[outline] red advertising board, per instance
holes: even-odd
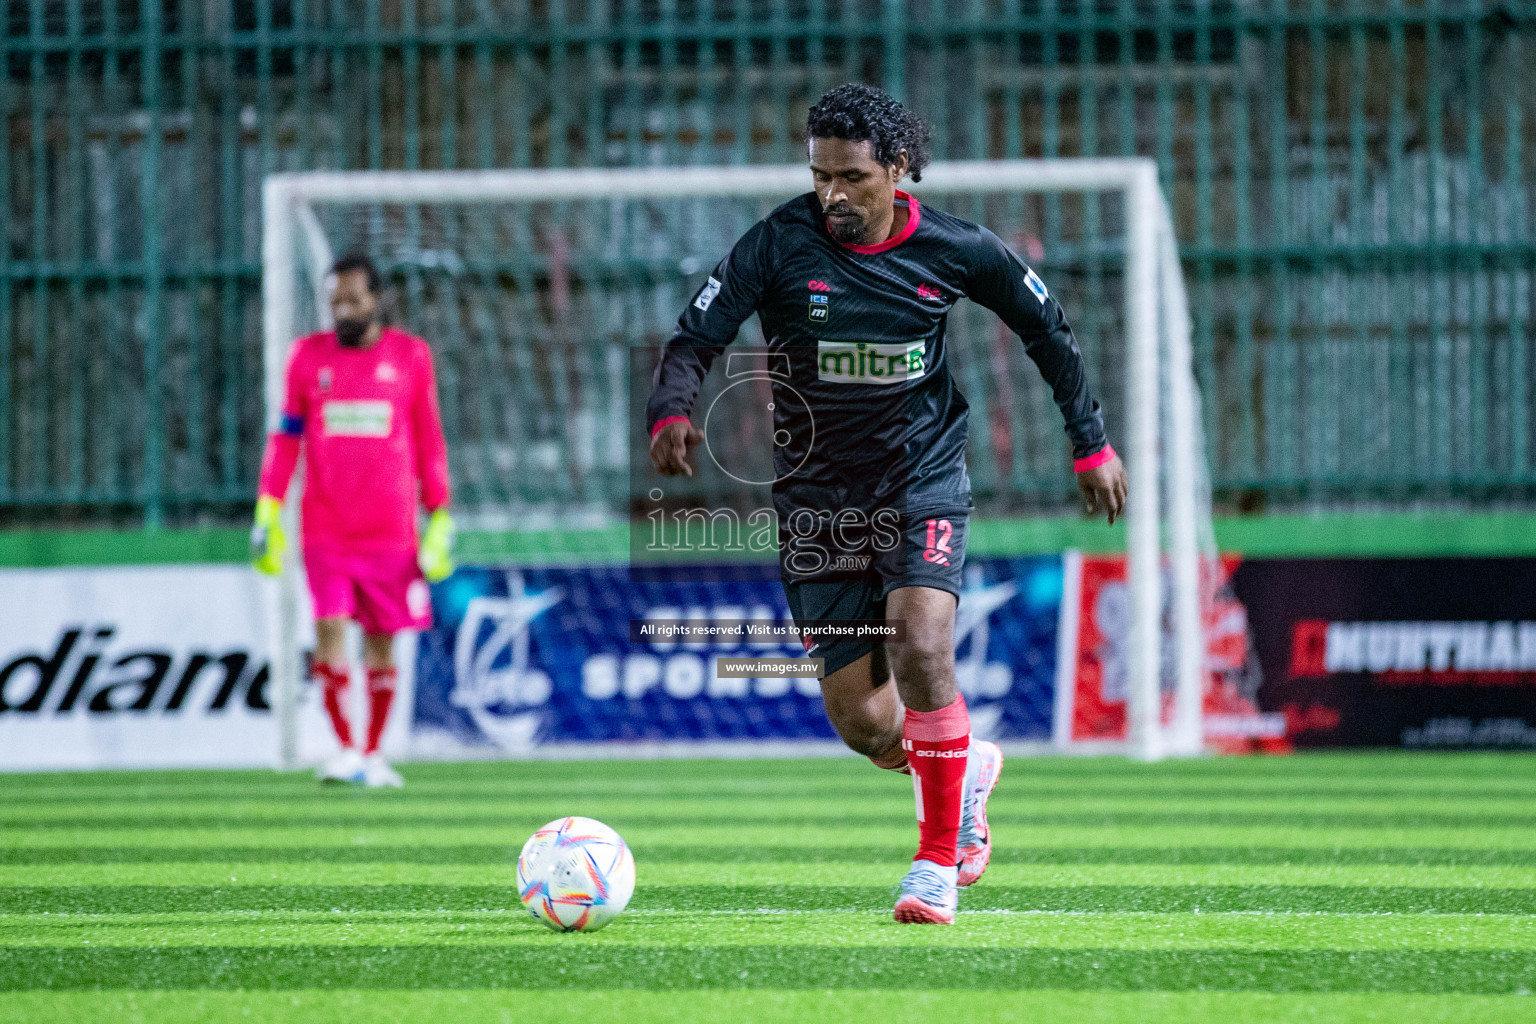
[[[1069,635],[1061,653],[1069,670],[1061,679],[1069,703],[1057,724],[1059,745],[1115,743],[1126,741],[1126,698],[1129,675],[1130,593],[1127,584],[1127,565],[1124,555],[1082,555],[1068,571],[1065,600],[1074,603],[1063,621]],[[1233,594],[1229,582],[1240,560],[1230,556],[1208,562],[1202,573],[1201,609],[1206,640],[1203,711],[1206,746],[1219,751],[1285,750],[1283,717],[1261,714],[1255,700],[1261,679],[1249,632],[1246,610]],[[1165,724],[1172,716],[1173,675],[1169,580],[1164,576],[1163,713]]]

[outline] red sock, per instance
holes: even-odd
[[[963,786],[970,742],[970,725],[964,698],[959,696],[947,707],[931,712],[906,711],[903,746],[907,752],[913,770],[920,843],[915,860],[925,860],[944,866],[957,865],[957,840],[963,800]]]
[[[378,669],[369,669],[367,674],[369,687],[370,713],[366,746],[364,750],[365,755],[370,755],[376,752],[388,719],[396,688],[397,670],[393,667]]]
[[[879,758],[871,756],[870,760],[879,768],[910,776],[912,773],[906,752],[900,744]]]
[[[352,748],[352,737],[345,704],[351,676],[346,668],[339,668],[323,663],[316,663],[313,668],[313,673],[322,686],[323,703],[336,736],[343,748]]]

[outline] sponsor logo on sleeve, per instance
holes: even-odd
[[[323,430],[326,436],[345,437],[383,438],[390,436],[393,406],[388,400],[330,400],[322,405]]]
[[[922,340],[904,343],[882,344],[861,342],[849,343],[820,340],[818,344],[818,376],[820,380],[847,383],[883,385],[900,384],[922,377],[926,371],[926,342]]]
[[[1045,285],[1032,269],[1027,269],[1025,277],[1025,284],[1043,305],[1047,301],[1049,294]]]
[[[722,287],[721,282],[710,275],[706,284],[692,304],[701,311],[707,311]]]

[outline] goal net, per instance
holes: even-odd
[[[429,339],[434,348],[458,522],[463,530],[612,527],[628,522],[636,501],[629,466],[645,449],[635,428],[633,352],[664,344],[681,310],[719,259],[753,222],[810,185],[804,166],[466,172],[321,172],[273,175],[265,181],[263,271],[266,405],[270,422],[279,416],[287,354],[294,338],[329,325],[324,279],[336,255],[365,250],[386,274],[389,319]],[[1141,158],[935,163],[910,190],[921,199],[992,228],[1038,270],[1072,319],[1113,438],[1132,474],[1127,529],[1126,735],[1114,746],[1144,758],[1200,752],[1204,649],[1202,603],[1215,557],[1197,390],[1191,370],[1188,306],[1168,212],[1152,162]],[[1059,415],[1021,347],[990,311],[961,302],[951,315],[947,338],[958,381],[972,408],[969,462],[980,515],[1071,515],[1078,507]],[[273,675],[285,764],[296,760],[302,590],[294,558],[277,593]],[[737,344],[761,341],[755,317]]]

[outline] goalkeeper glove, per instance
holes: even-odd
[[[251,534],[251,558],[253,566],[260,572],[269,576],[280,575],[282,567],[282,557],[286,543],[280,520],[281,504],[278,499],[268,496],[262,496],[257,501],[255,511],[255,521]]]
[[[425,578],[431,583],[437,583],[451,575],[455,568],[451,555],[454,530],[453,522],[446,509],[439,509],[431,514],[418,554],[418,564]]]

